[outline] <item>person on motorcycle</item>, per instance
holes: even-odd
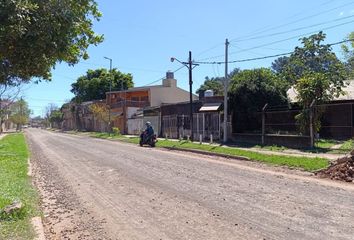
[[[154,131],[152,126],[150,122],[149,121],[145,123],[146,127],[146,128],[144,132],[146,133],[146,139],[148,139],[152,136],[154,135]]]

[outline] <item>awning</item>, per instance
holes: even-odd
[[[205,103],[199,110],[199,112],[208,112],[219,111],[220,107],[221,107],[222,103]]]

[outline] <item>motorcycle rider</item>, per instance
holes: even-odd
[[[151,124],[152,123],[148,121],[147,123],[146,121],[146,130],[145,130],[148,136],[149,137],[153,135],[154,134],[154,130]]]
[[[148,121],[146,123],[145,122],[146,128],[144,132],[145,134],[144,133],[145,137],[144,135],[144,141],[146,141],[151,137],[154,135],[154,130],[151,124],[152,123]]]

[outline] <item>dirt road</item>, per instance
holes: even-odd
[[[333,182],[264,166],[256,163],[232,161],[228,160],[140,147],[122,143],[32,129],[27,129],[27,135],[32,153],[34,179],[42,194],[45,228],[48,239],[222,239],[354,239],[354,185]]]

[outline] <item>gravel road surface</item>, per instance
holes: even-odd
[[[309,175],[279,168],[274,168],[257,163],[230,160],[180,152],[171,152],[159,149],[143,148],[134,145],[35,129],[28,129],[26,133],[32,154],[31,158],[35,183],[40,190],[46,235],[48,239],[190,239],[322,239],[354,239],[354,185],[319,179]]]

